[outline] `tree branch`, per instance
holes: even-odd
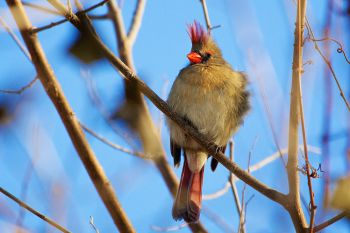
[[[7,3],[12,13],[19,28],[23,38],[32,57],[34,65],[38,74],[40,80],[45,89],[46,92],[55,106],[65,126],[77,152],[98,192],[116,225],[121,232],[135,232],[131,224],[123,210],[114,192],[113,188],[88,143],[77,119],[74,113],[65,97],[61,88],[55,77],[52,69],[48,63],[36,35],[32,35],[30,32],[32,26],[25,12],[21,1],[17,0],[7,0]],[[80,20],[76,17],[70,19],[76,23],[80,23]]]
[[[27,49],[26,48],[19,39],[9,26],[6,23],[2,18],[0,15],[0,23],[9,34],[15,42],[19,47],[20,49],[30,62],[32,63],[32,60],[30,55]]]
[[[136,151],[134,151],[124,148],[123,147],[113,143],[105,138],[99,135],[95,132],[86,126],[81,123],[80,122],[81,127],[87,132],[105,144],[116,150],[121,151],[128,154],[142,158],[148,159],[146,158],[149,158],[150,160],[151,156],[148,156],[148,157],[143,153]]]
[[[66,18],[61,20],[60,20],[41,27],[31,29],[31,33],[37,33],[51,28],[59,25],[68,21],[70,21]],[[104,0],[90,7],[83,11],[83,13],[86,13],[95,9],[99,7],[104,5],[106,3],[110,1],[111,0]],[[61,15],[61,11],[57,13]],[[47,1],[50,2],[50,0]]]
[[[289,188],[288,200],[289,204],[286,209],[287,209],[292,219],[296,232],[304,232],[307,227],[307,225],[304,214],[302,210],[300,199],[300,184],[298,170],[298,134],[300,115],[300,104],[299,100],[300,94],[300,81],[302,66],[302,39],[306,8],[306,0],[298,0],[297,9],[296,25],[294,35],[293,69],[291,93],[290,112],[289,128],[288,151],[288,157],[287,168]]]
[[[69,231],[48,217],[41,213],[37,211],[36,210],[25,203],[17,198],[13,195],[1,187],[0,188],[0,192],[7,196],[9,198],[16,202],[17,204],[26,209],[43,220],[51,225],[62,232],[66,233],[70,233],[70,231]]]
[[[207,9],[206,0],[200,0],[202,6],[205,19],[207,28],[207,30],[209,33],[210,35],[212,27],[210,21],[209,14]]]
[[[229,170],[249,185],[267,197],[285,206],[285,195],[265,185],[252,176],[247,172],[242,169],[236,164],[231,162],[223,153],[218,150],[218,146],[207,140],[204,135],[200,134],[196,129],[186,123],[187,122],[169,108],[166,102],[163,100],[154,92],[141,80],[118,58],[108,49],[92,30],[90,24],[86,22],[88,19],[83,15],[80,17],[85,21],[85,25],[81,22],[76,20],[77,16],[67,15],[68,18],[70,18],[72,23],[80,30],[89,30],[95,42],[106,57],[116,69],[122,73],[124,79],[135,83],[135,84],[143,94],[149,98],[156,107],[160,110],[168,117],[180,126],[184,131],[186,133],[194,139],[215,158]]]
[[[339,90],[341,96],[348,110],[349,112],[350,110],[350,106],[346,98],[338,79],[332,66],[330,62],[327,58],[322,52],[318,45],[317,40],[316,40],[312,29],[309,23],[307,17],[306,20],[306,28],[307,28],[312,41],[313,41],[315,49],[320,55],[328,67],[331,73],[333,78],[336,83]],[[343,53],[344,55],[347,61],[348,61],[346,56],[344,52]],[[338,47],[338,51],[340,51],[339,49]],[[341,49],[343,52],[342,48]]]
[[[17,90],[0,90],[0,93],[11,94],[21,94],[26,90],[33,86],[34,83],[38,80],[38,76],[37,76],[27,84],[24,86]]]
[[[314,232],[317,232],[322,230],[332,224],[340,220],[345,217],[350,217],[350,213],[347,213],[349,212],[344,211],[330,219],[314,227]]]
[[[131,46],[133,45],[135,41],[141,25],[142,21],[142,19],[146,3],[146,0],[137,0],[137,5],[135,9],[133,17],[130,28],[129,29],[127,37]]]

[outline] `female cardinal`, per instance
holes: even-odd
[[[206,136],[207,140],[218,145],[221,151],[224,152],[229,139],[237,129],[242,122],[243,117],[249,109],[248,99],[249,95],[246,89],[247,78],[241,73],[234,71],[231,67],[224,59],[220,50],[209,34],[204,30],[200,24],[196,22],[188,27],[188,31],[192,44],[191,52],[187,56],[190,62],[190,64],[181,70],[172,87],[167,101],[170,107],[201,133]],[[209,156],[206,151],[190,137],[175,123],[167,118],[167,123],[170,130],[170,141],[171,153],[173,157],[175,166],[179,166],[181,155],[183,149],[185,158],[180,183],[172,211],[173,219],[178,220],[183,219],[187,222],[196,222],[199,218],[201,206],[204,165]],[[214,171],[218,163],[213,157],[210,168]]]

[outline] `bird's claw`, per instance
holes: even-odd
[[[215,154],[217,154],[220,150],[221,147],[217,146],[215,143],[211,142],[209,144],[209,150],[211,151],[215,151]]]

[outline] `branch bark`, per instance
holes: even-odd
[[[9,198],[16,202],[17,204],[26,209],[32,213],[45,221],[54,227],[62,232],[66,233],[70,233],[70,231],[69,231],[60,225],[43,214],[37,211],[33,208],[28,205],[1,187],[0,188],[0,192],[7,196]]]
[[[40,80],[47,94],[50,98],[59,114],[65,126],[77,152],[98,192],[116,225],[121,232],[135,232],[131,224],[123,210],[114,192],[113,188],[89,145],[74,113],[65,97],[61,88],[54,75],[53,71],[46,58],[36,35],[30,34],[32,26],[25,12],[21,1],[17,0],[7,0],[7,3],[13,15],[24,40],[31,55],[32,59]]]
[[[332,224],[340,220],[345,217],[350,217],[350,213],[348,213],[345,211],[343,212],[342,212],[330,219],[314,227],[314,231],[317,232],[322,230]]]
[[[304,214],[302,210],[300,198],[300,185],[298,169],[298,132],[300,120],[300,105],[299,98],[301,94],[300,85],[300,81],[302,65],[302,52],[303,32],[305,19],[306,5],[306,0],[298,0],[297,9],[296,26],[294,34],[293,68],[291,93],[290,112],[289,132],[288,147],[288,157],[287,168],[289,188],[288,200],[289,204],[286,208],[291,216],[296,232],[305,232],[307,225]]]

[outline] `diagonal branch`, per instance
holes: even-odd
[[[2,18],[0,15],[0,23],[9,34],[18,46],[20,49],[30,62],[32,62],[31,56],[30,55],[28,51],[12,30],[6,23]]]
[[[34,65],[40,80],[61,118],[75,147],[75,148],[99,194],[114,221],[115,224],[121,232],[135,232],[131,224],[123,210],[107,177],[102,167],[99,163],[94,153],[89,145],[81,128],[79,122],[69,104],[47,60],[36,35],[32,35],[30,32],[32,26],[20,0],[7,0],[7,3],[16,22],[33,60]],[[79,18],[71,18],[76,23],[80,23]]]
[[[70,233],[70,231],[69,231],[54,221],[50,219],[50,218],[39,212],[22,201],[7,191],[1,187],[0,188],[0,192],[7,196],[9,198],[16,202],[17,204],[26,209],[32,213],[45,221],[54,227],[62,232],[66,233]]]
[[[70,21],[66,18],[61,20],[60,20],[41,27],[35,28],[34,28],[30,31],[33,33],[37,33],[51,28],[61,24]],[[82,12],[85,13],[89,12],[99,7],[104,5],[106,3],[110,1],[111,0],[103,0],[103,1],[96,3],[98,4],[93,5]],[[62,14],[55,11],[57,13],[60,15]],[[47,1],[51,2],[49,0]]]
[[[86,15],[82,14],[79,20],[76,15],[66,15],[68,12],[63,12],[79,30],[88,30],[97,46],[101,49],[101,51],[116,69],[122,73],[124,79],[134,83],[144,95],[148,97],[156,107],[177,124],[190,136],[204,148],[225,167],[246,183],[270,199],[275,201],[286,207],[285,195],[267,186],[242,169],[235,163],[231,162],[223,153],[218,150],[218,146],[207,140],[204,135],[201,134],[178,115],[172,111],[165,101],[163,100],[141,80],[118,58],[106,47],[93,31]],[[86,23],[82,23],[81,19]]]
[[[26,90],[33,86],[36,81],[38,80],[38,76],[37,76],[27,84],[19,89],[17,90],[1,90],[0,88],[0,93],[11,94],[21,94]]]
[[[327,58],[322,52],[318,45],[317,41],[315,38],[313,31],[307,18],[306,19],[306,27],[313,42],[316,50],[320,55],[328,67],[331,73],[333,78],[336,83],[340,93],[340,95],[342,98],[348,110],[349,112],[350,110],[350,105],[347,100],[341,86],[339,81],[332,66],[330,62]],[[339,49],[338,47],[338,51],[340,51]],[[340,48],[341,50],[343,49],[341,48]],[[344,53],[343,53],[344,55],[346,54]],[[346,55],[345,58],[347,58]]]
[[[332,224],[340,220],[345,217],[350,217],[350,213],[349,213],[345,211],[343,212],[342,212],[330,219],[314,227],[314,232],[317,232],[322,230]]]

